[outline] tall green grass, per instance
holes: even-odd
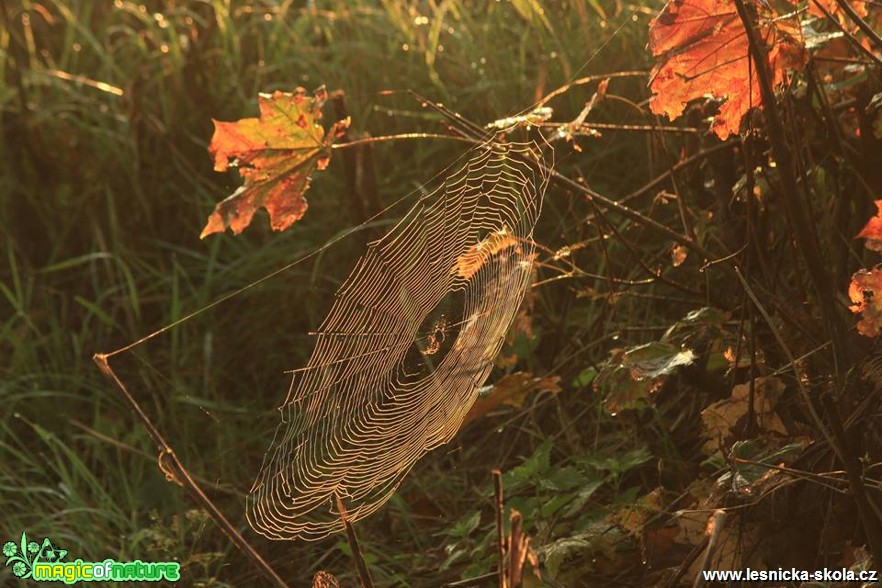
[[[186,563],[187,585],[258,585],[253,569],[157,468],[154,448],[117,394],[92,366],[90,355],[126,344],[310,252],[355,224],[339,158],[315,178],[304,221],[283,235],[272,234],[261,217],[242,236],[197,237],[211,207],[237,186],[235,177],[214,174],[206,150],[214,119],[229,120],[256,114],[256,93],[302,86],[345,90],[356,133],[438,132],[440,122],[404,92],[411,88],[481,123],[517,113],[551,90],[581,75],[639,68],[643,62],[643,12],[614,3],[525,0],[510,2],[329,1],[325,2],[189,0],[170,2],[24,0],[6,5],[7,22],[0,30],[0,102],[4,132],[0,170],[0,228],[4,242],[0,272],[0,486],[3,498],[0,540],[44,534],[82,559],[176,558]],[[322,317],[330,297],[361,251],[345,240],[319,256],[153,340],[118,360],[119,370],[143,406],[234,522],[244,528],[242,499],[270,438],[287,382],[284,370],[302,366],[311,348],[307,333]],[[466,431],[460,441],[423,461],[384,512],[359,526],[366,554],[379,585],[427,585],[490,569],[489,467],[512,467],[538,447],[558,412],[553,401],[535,415],[523,413],[492,431]],[[428,140],[375,146],[378,189],[385,204],[414,193],[462,152],[457,143]],[[648,156],[642,139],[619,141],[604,137],[576,163],[595,186],[621,194],[641,183],[630,171]],[[305,585],[319,566],[352,582],[353,572],[341,541],[279,546],[255,539],[259,548],[295,586]],[[548,197],[543,239],[552,246],[592,237],[592,230],[572,224],[590,210],[568,193]],[[560,305],[553,289],[540,295],[536,310],[549,325],[597,320],[597,302]],[[559,121],[576,116],[592,90],[587,85],[556,101]],[[479,542],[454,524],[479,512]],[[614,122],[636,117],[632,106],[608,107]],[[555,367],[522,352],[523,364],[538,371]],[[584,400],[575,414],[597,415],[592,401]],[[639,83],[622,82],[622,93],[641,94]],[[558,155],[564,166],[575,162],[568,146]],[[460,545],[468,555],[451,559],[450,545]],[[0,582],[12,581],[8,569],[0,569]],[[603,256],[592,270],[604,274]]]

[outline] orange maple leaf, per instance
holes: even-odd
[[[867,239],[865,246],[872,250],[882,252],[882,200],[876,200],[875,204],[877,208],[877,212],[876,216],[872,217],[860,232],[856,238],[862,238]]]
[[[856,24],[852,22],[840,6],[836,0],[808,0],[808,13],[820,19],[828,18],[825,10],[842,25],[848,29],[853,30],[857,28]],[[865,0],[850,0],[849,3],[859,17],[865,18],[869,15]],[[818,4],[822,6],[824,10],[821,9]]]
[[[230,228],[234,234],[239,234],[249,225],[257,208],[264,207],[269,214],[273,230],[284,231],[303,216],[308,206],[304,194],[308,189],[312,173],[317,169],[326,169],[330,155],[330,146],[349,124],[349,119],[335,123],[327,134],[317,121],[321,116],[321,109],[327,94],[323,89],[310,98],[302,87],[293,93],[277,92],[258,95],[260,118],[248,118],[233,122],[214,121],[215,131],[208,149],[214,158],[214,170],[222,172],[234,165],[246,183],[228,197],[217,204],[199,238]]]
[[[861,269],[854,274],[848,288],[848,293],[852,303],[850,310],[854,313],[861,313],[861,318],[857,324],[857,329],[860,334],[869,337],[877,337],[882,329],[882,269],[865,270]]]
[[[670,0],[663,10],[651,23],[649,49],[659,61],[652,71],[649,85],[653,95],[649,104],[653,113],[666,115],[672,120],[680,116],[689,101],[708,96],[724,101],[714,119],[712,130],[723,140],[738,133],[743,116],[753,107],[759,107],[761,102],[760,86],[749,59],[749,43],[743,24],[731,0]],[[753,6],[758,11],[758,32],[769,47],[768,61],[773,77],[773,85],[778,86],[785,80],[788,70],[799,69],[806,63],[806,52],[800,39],[799,24],[780,20],[773,9],[757,1]]]

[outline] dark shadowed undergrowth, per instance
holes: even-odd
[[[291,370],[305,365],[313,346],[310,336],[367,242],[383,234],[468,146],[440,138],[374,143],[370,152],[376,177],[367,201],[349,188],[342,153],[314,177],[305,218],[285,233],[273,233],[263,216],[241,235],[198,236],[213,205],[238,186],[235,174],[215,174],[206,149],[214,120],[255,116],[257,93],[306,87],[343,91],[354,137],[448,132],[441,116],[406,93],[410,89],[482,125],[523,111],[557,88],[591,75],[550,101],[554,122],[574,121],[605,75],[617,73],[589,120],[607,125],[596,136],[543,129],[554,145],[555,169],[575,183],[551,185],[535,235],[540,252],[533,286],[488,384],[525,371],[547,382],[471,420],[452,442],[420,461],[385,508],[356,526],[365,558],[377,586],[437,586],[491,573],[497,568],[492,469],[502,469],[507,507],[520,511],[542,570],[525,586],[690,585],[703,560],[709,515],[727,508],[727,528],[712,554],[715,568],[865,566],[870,548],[839,459],[816,424],[801,392],[809,390],[826,425],[844,424],[848,455],[861,462],[871,502],[877,494],[879,369],[868,343],[848,338],[849,363],[834,370],[826,327],[800,257],[766,139],[758,129],[725,145],[705,132],[707,113],[694,107],[674,133],[648,111],[646,26],[661,7],[607,1],[419,2],[405,0],[301,2],[31,0],[4,4],[0,31],[2,127],[0,179],[0,428],[0,540],[47,535],[82,560],[178,560],[186,586],[258,586],[266,580],[157,464],[157,450],[128,407],[91,362],[91,354],[125,345],[261,278],[357,227],[332,247],[120,356],[114,367],[212,499],[291,586],[307,586],[318,569],[334,572],[347,587],[358,581],[344,536],[313,543],[268,542],[246,527],[243,503],[275,428]],[[801,155],[811,224],[838,295],[834,312],[853,337],[844,294],[852,271],[876,261],[853,240],[882,190],[870,157],[879,141],[844,133],[836,144],[824,134],[840,120],[813,102],[789,96],[782,107],[793,151]],[[584,185],[687,237],[693,248],[585,197]],[[858,83],[879,84],[872,70]],[[737,254],[744,282],[729,261]],[[15,582],[5,567],[0,582]]]

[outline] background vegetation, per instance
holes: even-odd
[[[488,574],[495,569],[492,468],[503,470],[508,507],[521,511],[547,585],[674,585],[692,582],[708,543],[704,525],[718,507],[728,512],[727,530],[715,539],[711,568],[870,566],[867,530],[878,529],[879,395],[882,372],[870,340],[855,335],[845,293],[851,272],[878,261],[853,238],[873,213],[872,199],[882,195],[878,118],[871,104],[879,89],[878,68],[862,66],[843,43],[834,59],[811,64],[781,102],[787,142],[796,160],[808,231],[816,236],[835,305],[824,307],[813,288],[793,222],[759,116],[747,134],[723,144],[707,133],[706,110],[692,108],[676,133],[661,129],[648,111],[646,30],[661,5],[600,1],[429,2],[401,0],[319,2],[192,0],[168,2],[25,0],[2,5],[0,94],[3,127],[0,206],[3,245],[0,269],[0,486],[3,498],[0,540],[44,534],[83,560],[178,559],[188,586],[253,586],[265,580],[157,465],[156,449],[125,404],[90,361],[91,354],[120,347],[280,268],[356,225],[361,229],[321,253],[120,357],[118,369],[138,399],[219,506],[292,586],[306,585],[320,568],[355,586],[354,568],[342,537],[315,543],[270,543],[246,530],[242,503],[267,446],[288,381],[282,371],[304,365],[312,348],[309,337],[367,240],[383,232],[464,148],[460,143],[435,139],[375,144],[372,151],[378,201],[359,201],[348,188],[342,156],[315,177],[306,218],[286,233],[273,234],[261,219],[240,236],[197,237],[215,202],[235,189],[237,178],[213,173],[206,148],[215,120],[254,116],[257,93],[297,87],[343,89],[355,136],[446,131],[440,117],[405,93],[410,88],[482,124],[521,112],[555,89],[589,75],[550,102],[557,122],[574,120],[605,74],[633,72],[613,79],[590,120],[611,127],[554,142],[557,171],[681,233],[711,257],[593,202],[575,187],[551,186],[536,237],[545,252],[521,317],[491,382],[520,371],[559,381],[527,395],[520,407],[500,405],[465,427],[452,443],[421,460],[385,509],[356,527],[377,585],[433,586]],[[872,516],[861,516],[844,466],[855,468]],[[374,221],[371,214],[405,196],[403,203]],[[849,60],[850,69],[821,70],[837,60]]]

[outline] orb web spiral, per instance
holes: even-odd
[[[414,463],[430,450],[448,442],[455,435],[489,373],[530,282],[534,252],[532,232],[540,212],[547,176],[538,170],[539,150],[534,143],[489,143],[474,149],[463,166],[433,192],[421,198],[385,236],[371,244],[336,294],[329,313],[316,334],[316,345],[307,366],[295,376],[287,398],[280,408],[282,418],[247,501],[247,520],[256,531],[271,539],[320,539],[343,529],[335,496],[339,496],[352,522],[372,514],[389,499]]]

